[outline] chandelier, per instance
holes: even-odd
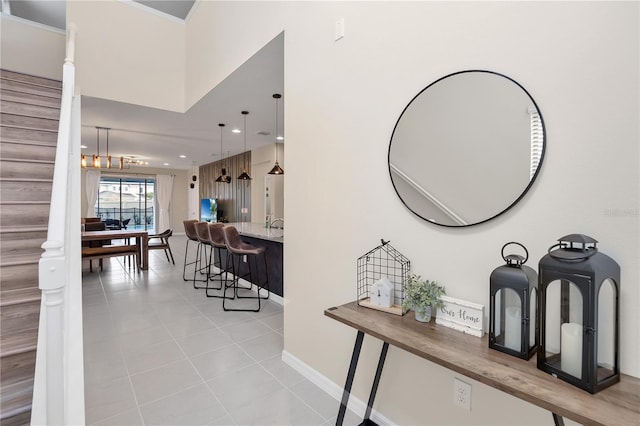
[[[106,161],[105,168],[111,169],[113,165],[112,162],[112,158],[109,152],[109,134],[110,128],[100,127],[96,126],[97,136],[97,153],[91,156],[91,162],[92,163],[88,164],[88,156],[83,154],[81,157],[81,167],[86,168],[90,166],[93,168],[99,169],[102,168],[102,158],[100,155],[100,131],[105,129],[106,133]],[[125,158],[121,156],[118,160],[118,165],[120,169],[125,168]]]

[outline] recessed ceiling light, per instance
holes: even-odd
[[[284,137],[282,136],[277,136],[276,139],[279,140],[284,140]]]
[[[179,155],[180,158],[186,158],[186,155]]]
[[[232,133],[241,133],[241,130],[239,129],[234,129],[233,128]]]
[[[81,147],[80,145],[81,149],[85,149],[89,147],[85,145],[81,145]]]
[[[167,163],[164,163],[164,166],[168,166],[171,164]]]

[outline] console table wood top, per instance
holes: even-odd
[[[501,352],[489,349],[487,334],[482,338],[472,336],[438,325],[433,321],[425,324],[415,320],[413,312],[398,316],[359,306],[354,302],[325,310],[325,315],[360,331],[418,356],[547,410],[585,425],[640,425],[640,379],[621,374],[620,382],[593,395],[537,369],[535,356],[527,361],[510,356]]]

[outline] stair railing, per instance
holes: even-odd
[[[39,262],[39,287],[42,292],[31,421],[32,425],[51,425],[84,424],[84,385],[83,358],[80,235],[80,96],[75,95],[75,68],[74,64],[76,29],[72,23],[67,29],[66,55],[63,67],[62,95],[47,237],[42,246],[44,251]]]

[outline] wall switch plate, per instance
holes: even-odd
[[[454,404],[460,406],[470,412],[471,406],[471,384],[468,384],[454,377]]]
[[[335,26],[335,33],[334,37],[336,42],[344,37],[344,18],[341,18],[336,21]]]

